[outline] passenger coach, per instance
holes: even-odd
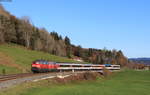
[[[69,63],[60,63],[48,61],[42,60],[37,60],[33,62],[31,68],[32,72],[36,73],[40,72],[44,72],[57,71],[77,71],[92,70],[101,70],[105,68],[111,70],[120,70],[120,65],[116,65],[106,64],[102,65],[98,64],[85,64]]]

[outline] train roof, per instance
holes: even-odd
[[[83,64],[79,63],[81,64],[75,63],[57,63],[55,64],[64,65],[74,65],[78,66],[82,65],[87,66],[92,66],[90,65],[94,66],[92,65],[97,66],[101,64]]]
[[[111,66],[113,64],[88,64],[74,63],[70,63],[60,62],[56,62],[44,60],[36,60],[33,62],[42,62],[44,65],[44,63],[48,64],[52,64],[65,65],[69,65],[82,66],[100,66],[98,65],[105,66]],[[118,66],[117,64],[116,66]]]

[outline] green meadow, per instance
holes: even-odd
[[[150,71],[124,71],[115,75],[110,79],[103,80],[99,80],[90,82],[85,82],[77,84],[72,84],[57,86],[51,87],[53,86],[47,87],[43,87],[31,89],[24,94],[22,95],[150,95]]]
[[[16,86],[15,88],[11,89],[9,89],[9,92],[5,91],[8,93],[0,93],[3,95],[10,95],[8,94],[15,95],[150,95],[150,71],[139,71],[127,70],[123,70],[125,71],[117,72],[110,77],[108,78],[103,78],[91,81],[85,81],[75,82],[64,84],[54,84],[50,82],[47,82],[47,80],[43,81],[39,82],[41,83],[27,84],[21,85],[21,89],[20,86]]]

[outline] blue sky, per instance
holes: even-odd
[[[33,24],[39,27],[45,27],[49,32],[54,30],[60,34],[64,36],[68,36],[71,40],[72,44],[79,45],[85,48],[98,48],[100,49],[105,47],[108,49],[113,49],[122,50],[127,57],[150,57],[150,43],[149,45],[150,40],[149,35],[150,37],[150,0],[12,0],[12,2],[4,2],[2,3],[6,10],[8,10],[12,14],[18,17],[29,16]]]

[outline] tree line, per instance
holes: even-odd
[[[64,38],[56,32],[54,31],[50,32],[48,31],[44,28],[39,28],[35,26],[30,22],[29,17],[23,16],[25,17],[19,18],[18,18],[12,15],[4,9],[2,5],[0,5],[0,43],[13,43],[24,46],[30,49],[40,51],[47,52],[54,55],[66,57],[70,58],[74,58],[75,56],[81,58],[85,61],[87,62],[91,62],[97,64],[119,64],[124,65],[128,62],[127,58],[123,55],[122,51],[102,49],[95,49],[91,48],[87,49],[83,48],[80,46],[76,46],[72,44],[71,43],[70,38],[66,36]]]

